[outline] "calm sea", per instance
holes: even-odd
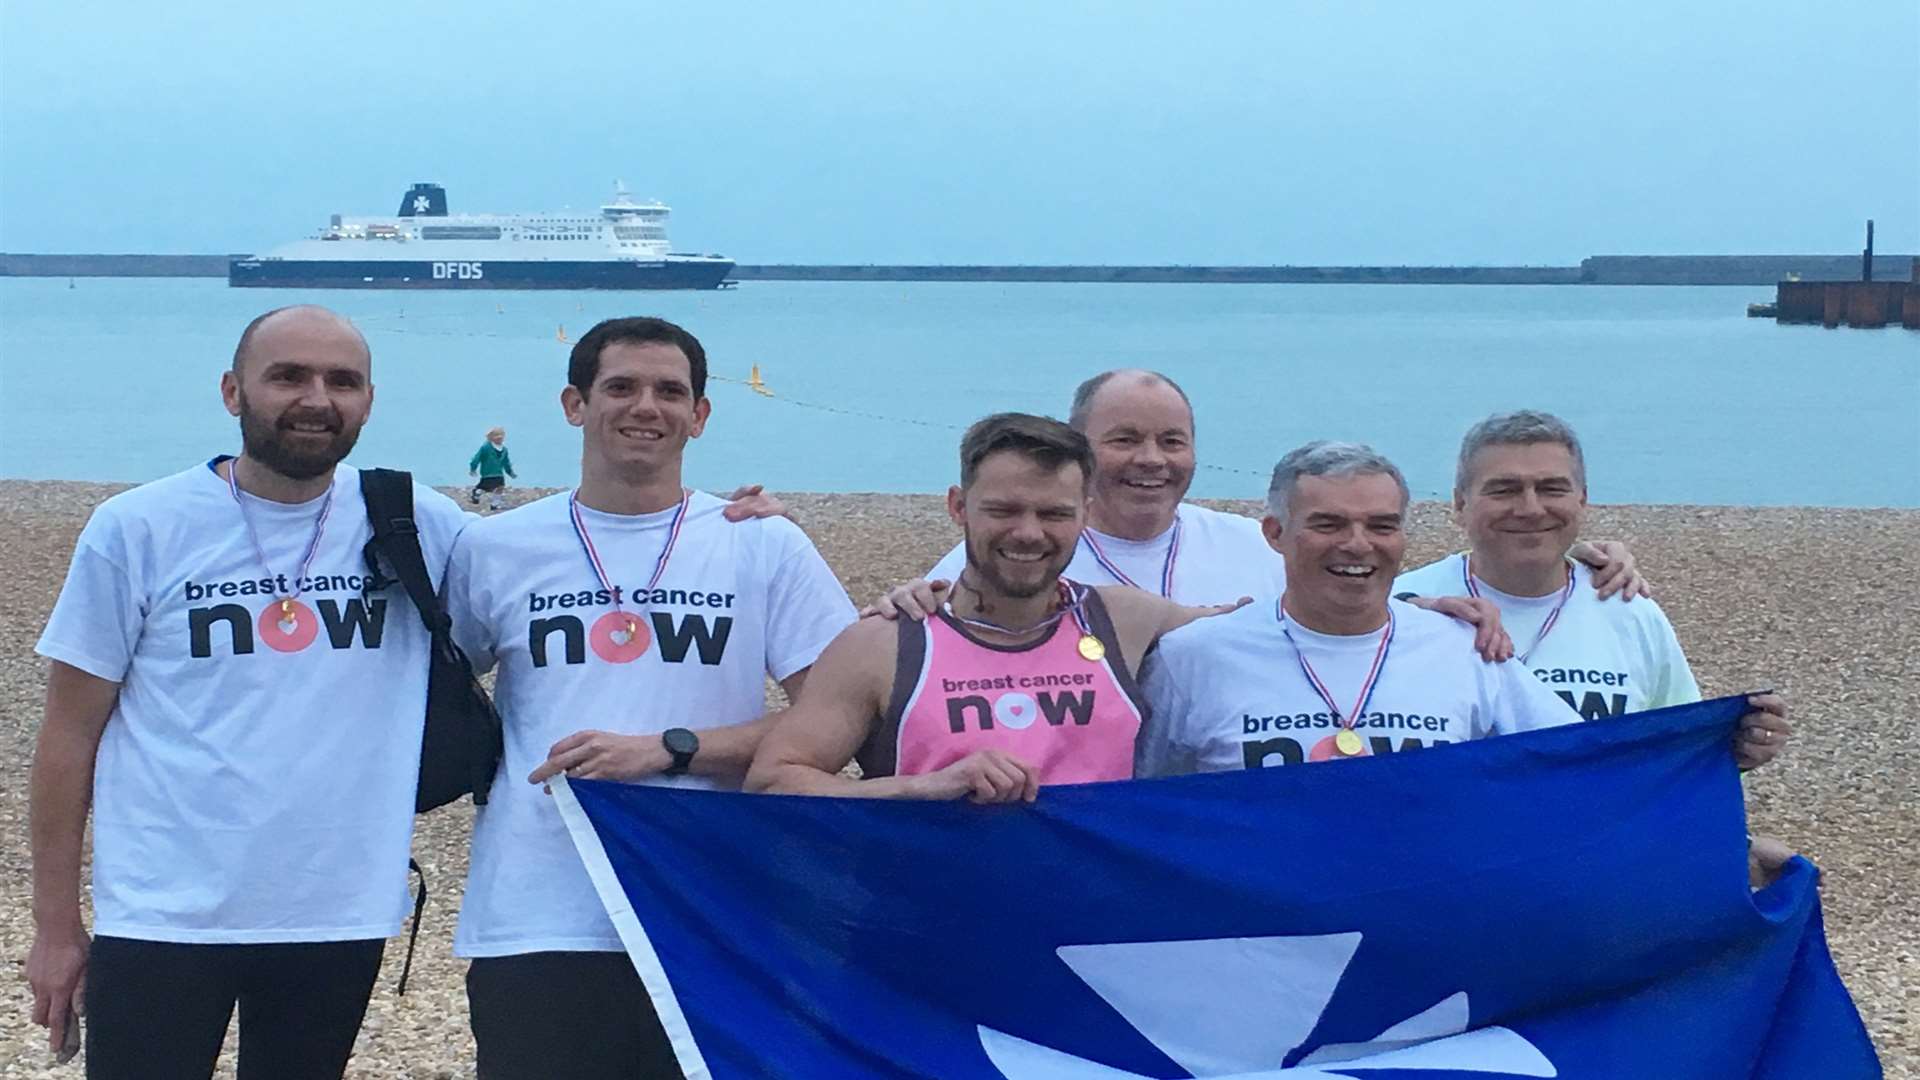
[[[578,437],[558,408],[569,341],[604,316],[653,313],[683,323],[707,344],[714,374],[712,423],[690,452],[690,483],[714,489],[755,480],[785,491],[939,492],[955,478],[958,430],[981,414],[1012,409],[1064,415],[1073,386],[1086,375],[1115,365],[1158,368],[1184,384],[1197,406],[1201,468],[1197,496],[1259,497],[1270,465],[1290,447],[1319,436],[1369,441],[1401,464],[1419,496],[1450,489],[1453,456],[1463,429],[1492,410],[1535,406],[1566,416],[1587,441],[1593,499],[1603,502],[1920,507],[1920,333],[1779,326],[1744,316],[1746,302],[1771,298],[1768,288],[746,283],[734,291],[699,293],[364,292],[232,290],[212,279],[0,279],[0,476],[145,481],[237,445],[237,425],[222,409],[216,384],[244,322],[268,306],[312,300],[349,314],[366,330],[375,355],[376,409],[353,460],[408,468],[434,483],[458,484],[487,427],[504,424],[522,483],[563,487],[577,477]],[[741,384],[756,364],[772,397]]]

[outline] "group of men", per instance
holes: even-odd
[[[731,503],[683,486],[683,453],[709,421],[705,352],[691,333],[656,318],[604,321],[573,347],[560,406],[583,437],[578,486],[483,520],[422,485],[413,492],[421,543],[464,651],[495,678],[506,753],[477,821],[458,933],[481,1078],[678,1076],[652,1007],[542,785],[557,776],[858,796],[1020,802],[1055,784],[1337,760],[1400,752],[1691,701],[1700,695],[1670,626],[1618,546],[1576,546],[1585,513],[1585,461],[1571,429],[1544,413],[1504,413],[1473,428],[1461,449],[1454,506],[1472,549],[1402,575],[1408,490],[1397,467],[1363,445],[1313,442],[1281,458],[1259,522],[1183,502],[1195,467],[1193,411],[1177,385],[1157,373],[1107,372],[1079,387],[1067,423],[1025,414],[990,415],[966,432],[947,506],[964,542],[922,581],[903,583],[862,619],[808,537],[765,498]],[[364,337],[339,315],[308,306],[271,311],[248,326],[220,383],[243,448],[106,501],[87,524],[38,650],[52,662],[32,785],[34,1019],[67,1046],[84,1007],[89,1077],[209,1077],[237,1005],[241,1077],[340,1077],[346,1067],[387,939],[401,929],[428,670],[428,634],[404,597],[372,580],[363,551],[371,531],[356,470],[342,466],[372,408],[371,358]],[[1771,760],[1789,734],[1784,702],[1756,696],[1732,747],[1743,769]],[[90,808],[94,824],[92,936],[81,915],[82,842]],[[765,716],[768,675],[794,704]]]

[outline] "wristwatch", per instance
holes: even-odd
[[[672,757],[672,764],[664,771],[664,775],[673,776],[683,775],[687,773],[692,760],[699,750],[700,742],[696,733],[686,728],[676,727],[663,732],[661,738],[663,746]]]

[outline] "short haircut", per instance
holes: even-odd
[[[1192,404],[1184,390],[1169,377],[1158,372],[1141,369],[1115,369],[1100,373],[1084,381],[1076,388],[1072,401],[1068,420],[1068,424],[1076,430],[1085,433],[1094,398],[1103,387],[1117,376],[1130,375],[1143,377],[1146,381],[1160,383],[1170,388],[1179,396],[1189,412],[1190,426],[1194,425]]]
[[[1004,451],[1017,453],[1042,466],[1056,471],[1068,465],[1077,465],[1082,473],[1083,485],[1091,482],[1095,458],[1084,434],[1052,418],[1020,413],[999,413],[981,419],[968,428],[960,443],[961,487],[970,488],[983,461],[993,454]]]
[[[1387,475],[1394,480],[1400,492],[1402,513],[1410,502],[1410,491],[1402,473],[1390,460],[1364,444],[1320,440],[1305,444],[1284,456],[1274,468],[1268,494],[1267,512],[1284,526],[1287,522],[1290,503],[1301,476],[1338,477],[1365,475]]]
[[[707,376],[707,359],[703,347],[692,334],[676,324],[654,317],[621,317],[602,321],[584,334],[571,350],[568,369],[568,382],[584,397],[588,396],[599,372],[601,355],[606,347],[617,344],[663,344],[677,347],[688,360],[692,394],[695,400],[703,399]]]
[[[254,318],[243,330],[233,356],[231,370],[237,375],[241,373],[256,334],[267,321],[284,313],[300,310],[322,313],[334,319],[351,331],[359,341],[363,353],[371,360],[370,348],[364,336],[350,320],[322,306],[309,304],[295,304],[272,309]]]
[[[1583,449],[1572,428],[1563,420],[1549,413],[1532,410],[1519,410],[1495,414],[1474,425],[1463,438],[1458,459],[1455,486],[1457,492],[1464,494],[1469,490],[1472,460],[1479,451],[1492,445],[1523,445],[1554,443],[1564,446],[1572,457],[1576,482],[1585,487],[1586,479]]]
[[[504,438],[506,434],[505,428],[501,426],[496,426],[489,429],[485,436],[490,440],[496,437]]]

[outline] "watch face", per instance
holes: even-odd
[[[697,752],[699,745],[698,737],[690,730],[683,728],[674,728],[662,733],[663,744],[670,753],[677,755],[691,755]]]

